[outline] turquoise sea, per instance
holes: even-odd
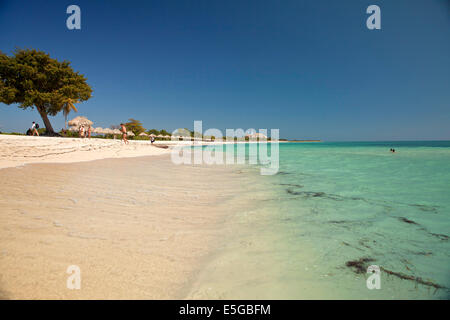
[[[230,203],[230,216],[224,224],[224,240],[222,246],[200,275],[190,296],[204,298],[357,299],[449,299],[450,293],[450,141],[334,142],[312,143],[281,143],[279,149],[280,169],[274,176],[260,176],[258,166],[236,166],[236,173],[248,174],[248,186],[244,195]],[[365,280],[371,275],[365,272],[370,264],[380,267],[380,289],[368,290]],[[389,148],[396,148],[396,153],[389,152]]]

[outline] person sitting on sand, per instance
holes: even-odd
[[[32,134],[33,137],[35,135],[39,136],[39,133],[37,129],[39,128],[39,125],[33,121],[32,124],[31,130]]]
[[[120,129],[122,133],[122,139],[126,145],[127,143],[128,145],[127,134],[127,130],[124,124],[122,122],[120,125],[121,129]]]

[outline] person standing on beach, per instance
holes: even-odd
[[[88,132],[88,137],[90,140],[91,136],[91,132],[92,130],[90,125],[88,128],[87,134]]]
[[[126,145],[127,143],[128,145],[127,134],[127,130],[124,124],[122,123],[120,124],[121,128],[122,135],[122,139]]]
[[[36,135],[39,136],[39,134],[37,130],[39,127],[39,125],[33,121],[32,124],[31,130],[32,132],[32,136]]]
[[[84,138],[85,136],[85,129],[83,124],[81,127],[80,125],[79,134],[80,138]]]

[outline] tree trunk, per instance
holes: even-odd
[[[54,135],[54,131],[46,113],[43,107],[41,107],[37,106],[37,109],[43,121],[46,128],[47,134],[48,135]]]

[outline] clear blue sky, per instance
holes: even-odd
[[[204,128],[279,128],[282,137],[334,140],[450,139],[450,0],[400,0],[378,1],[351,0],[215,1],[132,1],[98,0],[47,1],[0,0],[0,50],[10,55],[15,47],[41,49],[58,59],[71,61],[74,68],[84,74],[94,91],[92,99],[79,105],[79,113],[93,120],[95,126],[109,127],[133,117],[142,121],[145,127],[171,130],[181,127],[192,128],[194,120],[203,120]],[[42,122],[36,110],[24,111],[15,107],[0,104],[0,130],[25,132],[32,120]],[[72,32],[66,28],[66,7],[71,4],[79,5],[82,12],[82,30]],[[381,30],[367,30],[366,25],[366,9],[371,3],[381,6]],[[54,128],[60,130],[64,125],[62,114],[51,118]]]

